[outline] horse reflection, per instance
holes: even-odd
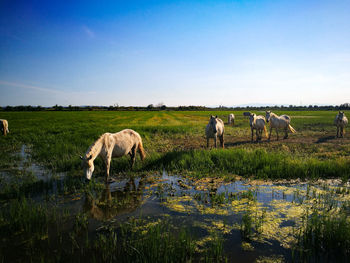
[[[84,210],[89,213],[91,217],[100,220],[106,220],[110,219],[119,215],[130,213],[134,211],[142,204],[143,198],[143,192],[145,187],[143,178],[140,180],[137,188],[134,179],[130,179],[125,185],[122,190],[111,191],[110,186],[107,184],[100,194],[100,197],[95,198],[87,194],[85,200],[84,206]]]

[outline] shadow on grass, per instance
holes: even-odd
[[[243,141],[231,142],[225,142],[225,147],[229,148],[230,147],[245,145],[250,144],[255,144],[268,143],[268,141],[264,140],[259,141],[253,140],[255,141],[248,140],[247,141]]]
[[[326,137],[322,137],[318,139],[315,143],[322,143],[326,142],[335,138],[334,136],[324,136]]]

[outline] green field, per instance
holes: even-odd
[[[344,138],[335,138],[336,129],[333,123],[336,111],[294,111],[282,112],[292,117],[291,125],[298,131],[285,140],[276,141],[276,135],[274,131],[270,143],[265,138],[259,143],[249,141],[251,135],[248,118],[243,116],[243,112],[234,111],[236,117],[234,126],[227,125],[228,111],[75,111],[69,112],[43,111],[39,112],[1,112],[1,119],[8,119],[10,134],[0,137],[0,230],[2,237],[0,262],[20,261],[28,257],[31,261],[60,262],[68,259],[80,261],[93,258],[97,262],[122,260],[129,262],[136,258],[138,262],[155,261],[161,262],[198,261],[212,262],[230,260],[238,256],[226,248],[233,240],[226,231],[241,238],[242,246],[238,253],[243,260],[258,260],[260,256],[266,256],[256,242],[269,238],[279,243],[278,235],[269,233],[274,223],[273,202],[263,209],[258,194],[268,191],[273,196],[275,192],[288,196],[284,200],[297,204],[304,221],[296,222],[293,239],[282,252],[276,248],[276,260],[290,260],[294,258],[301,261],[316,260],[321,255],[326,255],[330,260],[347,258],[350,254],[349,186],[342,185],[350,179],[350,137],[347,133]],[[111,171],[112,179],[111,190],[103,185],[104,166],[99,157],[95,161],[95,171],[91,182],[85,182],[79,156],[84,154],[90,145],[105,132],[117,132],[126,128],[132,128],[141,135],[147,157],[143,163],[138,156],[133,170],[129,166],[129,157],[113,159]],[[211,115],[217,115],[225,121],[225,149],[214,149],[212,140],[210,149],[206,149],[205,128]],[[274,185],[264,191],[253,188],[220,192],[215,191],[227,183],[242,180],[255,179],[274,180]],[[339,179],[337,186],[328,188],[317,186],[294,186],[290,189],[281,190],[278,185],[284,178],[300,184],[300,180]],[[178,176],[174,184],[162,184],[160,178],[163,171]],[[120,188],[124,190],[119,194],[118,182],[133,177],[140,190],[131,190],[133,182]],[[157,214],[147,208],[150,200],[157,200],[157,204],[168,211]],[[189,221],[183,229],[176,220],[185,220],[190,213],[202,218],[197,222]],[[196,186],[203,180],[207,180],[205,191]],[[234,201],[243,209],[231,209]],[[341,242],[343,246],[333,247],[333,242]],[[256,252],[248,252],[251,246],[256,247]],[[53,252],[57,259],[48,260]],[[22,253],[13,252],[21,247]]]
[[[204,151],[206,143],[204,129],[210,115],[217,115],[227,122],[228,112],[174,112],[158,111],[156,112],[45,112],[31,113],[27,112],[9,113],[2,113],[2,118],[8,119],[10,124],[10,134],[7,138],[1,137],[1,170],[11,170],[13,165],[11,154],[19,152],[23,144],[27,146],[34,161],[56,172],[65,172],[78,177],[81,173],[79,155],[84,154],[89,146],[104,132],[117,132],[125,128],[132,128],[141,134],[148,157],[145,163],[136,167],[136,171],[158,170],[164,167],[170,171],[178,172],[183,170],[210,175],[216,171],[228,174],[238,174],[242,176],[254,176],[267,178],[310,177],[339,177],[347,179],[349,175],[350,142],[348,138],[340,139],[334,139],[336,129],[333,124],[333,120],[336,113],[328,111],[319,111],[287,112],[292,118],[292,125],[299,133],[290,135],[289,139],[276,142],[276,137],[273,131],[271,143],[266,143],[266,138],[260,143],[250,143],[250,130],[247,118],[243,116],[242,112],[235,112],[236,120],[234,127],[226,125],[225,136],[225,151],[219,150]],[[114,160],[112,165],[113,173],[123,172],[128,169],[126,158],[122,160]],[[101,163],[98,161],[96,174],[103,174]]]

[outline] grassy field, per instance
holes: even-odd
[[[32,112],[2,113],[2,118],[8,119],[10,126],[10,133],[8,137],[0,137],[1,163],[0,169],[4,171],[11,171],[17,165],[13,162],[14,154],[20,151],[22,145],[26,145],[32,159],[36,162],[56,172],[66,172],[71,175],[79,176],[81,172],[79,155],[83,155],[89,146],[104,132],[117,132],[125,128],[132,128],[141,134],[148,157],[144,163],[137,166],[134,171],[148,171],[164,169],[175,172],[186,171],[192,171],[198,175],[202,174],[208,176],[213,172],[270,178],[340,177],[345,179],[349,178],[350,156],[350,141],[348,136],[342,139],[334,139],[335,129],[333,122],[335,112],[312,111],[288,112],[292,119],[292,126],[297,130],[297,134],[291,134],[289,139],[276,141],[275,133],[273,133],[271,142],[267,142],[265,137],[261,143],[250,143],[250,130],[247,118],[243,116],[242,112],[235,112],[236,118],[235,126],[225,126],[225,150],[205,150],[206,142],[204,134],[204,129],[210,115],[217,115],[227,122],[228,112],[173,112],[161,111],[159,112]],[[126,157],[118,160],[113,160],[112,167],[114,173],[125,172],[128,168],[128,162]],[[97,160],[97,169],[96,174],[103,174],[101,161]]]
[[[274,262],[282,262],[280,256],[284,255],[287,261],[293,259],[304,262],[317,261],[321,257],[345,262],[350,255],[349,186],[330,187],[299,187],[300,180],[336,178],[346,182],[350,175],[350,137],[335,139],[336,129],[332,123],[337,112],[319,111],[284,112],[292,117],[291,125],[298,131],[287,139],[277,141],[274,131],[271,141],[251,142],[249,122],[242,112],[234,112],[236,118],[234,126],[226,125],[229,112],[182,112],[168,111],[140,112],[136,111],[114,112],[92,111],[76,112],[2,112],[0,117],[8,120],[10,132],[6,137],[0,136],[0,262],[18,262],[26,259],[30,261],[57,262],[68,261],[121,262],[165,262],[221,262],[234,259],[237,254],[231,255],[229,244],[238,237],[238,256],[247,261],[257,260],[267,249],[258,243],[265,237],[280,242],[280,238],[289,233],[293,239],[284,250],[274,247],[277,257],[268,259]],[[116,132],[129,127],[140,133],[147,156],[143,163],[137,156],[136,166],[131,170],[128,157],[113,159],[111,174],[116,182],[127,176],[137,178],[139,189],[130,190],[131,186],[127,184],[122,192],[109,192],[103,183],[104,167],[100,158],[96,159],[93,180],[87,183],[84,177],[79,156],[84,154],[89,146],[104,132]],[[237,178],[254,179],[297,179],[297,184],[291,188],[277,185],[258,190],[255,186],[239,191],[235,187],[228,191],[219,193],[215,191],[226,182],[234,182]],[[217,115],[225,121],[225,149],[214,149],[212,140],[207,150],[204,130],[210,115]],[[163,184],[158,175],[164,170],[179,177],[170,184]],[[266,204],[264,199],[258,199],[258,194],[264,196],[267,190],[271,202]],[[151,207],[153,199],[162,209]],[[246,252],[253,250],[255,245],[258,252]],[[287,225],[293,221],[293,227]]]

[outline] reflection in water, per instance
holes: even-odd
[[[142,204],[143,198],[143,193],[145,186],[143,177],[140,179],[131,179],[125,183],[125,185],[120,187],[120,184],[113,188],[113,185],[106,184],[104,189],[99,193],[97,193],[98,198],[94,198],[91,194],[86,194],[84,206],[84,210],[89,213],[91,217],[100,220],[107,220],[122,214],[126,214],[130,213],[134,211]]]
[[[93,218],[100,221],[111,220],[118,216],[118,222],[127,221],[134,216],[149,223],[167,220],[175,227],[187,227],[196,237],[196,248],[199,252],[206,248],[218,236],[223,237],[226,256],[230,258],[239,258],[239,262],[252,262],[259,256],[268,256],[273,253],[284,258],[288,261],[292,259],[292,250],[298,240],[298,234],[303,226],[303,219],[312,211],[321,211],[331,201],[330,214],[336,214],[343,205],[350,202],[350,185],[342,185],[340,181],[300,182],[277,182],[253,180],[240,180],[227,182],[222,178],[203,178],[195,180],[184,177],[170,176],[164,172],[161,176],[148,176],[144,178],[117,181],[85,195],[84,210]]]

